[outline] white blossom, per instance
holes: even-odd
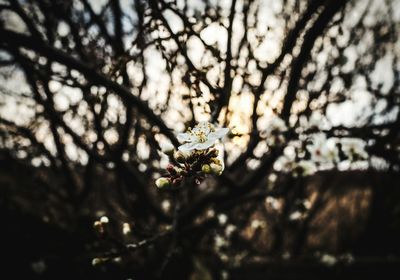
[[[328,129],[329,127],[329,125],[325,116],[319,111],[314,111],[309,118],[308,125],[308,126],[312,128],[315,127],[321,129]]]
[[[177,137],[180,142],[185,144],[178,147],[179,150],[184,151],[200,150],[204,150],[209,148],[215,144],[217,140],[222,138],[229,132],[229,128],[217,128],[212,124],[208,122],[201,122],[192,129],[188,128],[190,129],[185,133],[179,133]]]
[[[131,231],[131,227],[130,227],[129,223],[123,223],[122,227],[122,231],[124,235],[128,235]]]
[[[261,132],[265,133],[266,139],[267,144],[271,146],[272,146],[278,143],[282,143],[285,139],[283,133],[283,132],[287,131],[287,127],[284,121],[280,118],[276,116],[274,116],[267,122],[266,127],[266,129]]]
[[[286,172],[290,172],[294,168],[295,164],[294,160],[290,158],[285,155],[284,155],[282,156],[281,156],[275,161],[274,166],[273,166],[276,171]]]
[[[328,266],[334,266],[336,264],[337,260],[334,256],[328,254],[324,254],[324,256],[323,254],[320,261],[324,264]]]
[[[107,216],[103,216],[100,218],[100,222],[103,224],[105,224],[109,223],[109,220]]]
[[[220,225],[224,225],[227,221],[228,218],[227,215],[223,214],[220,214],[217,216],[218,220],[218,221]]]
[[[235,226],[231,224],[229,224],[230,225],[227,225],[225,230],[225,234],[228,238],[236,229],[236,226]]]
[[[303,207],[308,210],[311,209],[312,204],[309,200],[305,199],[302,201],[302,203]]]
[[[116,257],[111,260],[116,263],[121,263],[122,262],[122,258],[120,257]]]
[[[209,209],[206,213],[207,217],[209,218],[213,218],[215,215],[215,211],[213,209]]]
[[[273,116],[269,121],[267,124],[267,127],[265,131],[267,134],[271,134],[273,132],[283,132],[287,130],[287,128],[285,122],[280,118],[276,116]]]
[[[266,224],[265,222],[257,219],[255,219],[251,221],[251,228],[256,229],[260,228],[264,228]]]
[[[281,202],[277,199],[273,197],[269,196],[265,199],[266,203],[270,205],[274,210],[279,210],[281,207]]]
[[[92,266],[96,266],[102,263],[103,262],[101,258],[95,258],[93,259],[92,260]]]
[[[317,170],[317,168],[314,162],[313,161],[305,160],[301,160],[297,165],[300,169],[301,167],[301,175],[304,176],[309,176],[314,174]]]
[[[162,142],[160,145],[161,150],[163,153],[168,155],[173,153],[175,148],[174,147],[170,142]]]
[[[163,200],[161,204],[162,209],[165,211],[169,211],[171,208],[171,204],[169,200]]]
[[[359,159],[366,159],[368,158],[368,154],[365,150],[365,142],[360,139],[352,138],[343,138],[342,140],[341,138],[342,149],[343,153],[352,161]]]
[[[328,162],[335,163],[339,162],[340,158],[339,157],[339,151],[336,145],[330,147],[328,146],[327,148],[326,155],[325,155]]]
[[[292,213],[291,213],[289,217],[289,219],[293,221],[301,219],[303,216],[303,215],[300,211],[296,211]]]
[[[307,145],[307,149],[310,153],[311,154],[311,158],[314,162],[321,163],[334,163],[339,161],[339,152],[336,145],[333,142],[326,138],[325,134],[321,133],[313,135],[313,136],[311,145]]]
[[[216,248],[226,247],[228,244],[227,240],[223,237],[219,235],[216,235],[214,238],[214,240]]]

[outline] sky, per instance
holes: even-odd
[[[145,52],[146,60],[146,70],[149,80],[148,85],[141,97],[148,102],[152,109],[166,102],[166,93],[171,87],[173,91],[170,104],[164,116],[167,125],[177,132],[184,130],[182,119],[188,119],[190,115],[189,109],[182,106],[182,95],[189,93],[188,88],[180,86],[181,78],[178,72],[173,78],[172,83],[165,70],[165,64],[159,52],[154,48],[150,48]],[[283,19],[279,16],[282,10],[281,1],[260,1],[259,21],[255,31],[248,35],[265,34],[265,40],[254,52],[256,57],[263,61],[270,63],[278,56],[284,36]],[[351,99],[340,104],[332,104],[328,106],[327,117],[332,125],[356,125],[368,117],[372,113],[371,109],[372,101],[371,96],[365,88],[365,80],[359,78],[354,80],[351,89]],[[233,82],[232,97],[229,104],[229,109],[233,112],[230,122],[230,127],[241,133],[248,133],[250,110],[253,100],[252,94],[242,88],[242,82],[240,77],[236,77]],[[34,112],[29,107],[29,102],[19,102],[11,95],[0,94],[0,115],[19,124],[24,124],[34,117]],[[394,74],[391,70],[394,57],[400,55],[400,41],[395,46],[395,53],[390,53],[381,58],[377,63],[371,77],[374,86],[381,84],[383,94],[393,85]],[[285,92],[283,88],[277,88],[277,79],[272,76],[267,79],[266,90],[262,97],[258,111],[265,114],[259,121],[259,127],[265,127],[273,114],[271,109],[266,104],[277,106]],[[367,26],[372,26],[380,13],[384,13],[385,6],[378,0],[370,1],[360,0],[345,18],[344,25],[351,27],[361,15],[361,11],[368,7],[368,14],[363,22]],[[56,93],[54,97],[57,109],[64,110],[81,99],[82,95],[79,89],[63,86],[56,82],[51,82],[50,87]],[[208,44],[216,44],[220,50],[225,50],[227,34],[225,28],[215,23],[210,23],[200,34],[201,38]],[[21,72],[3,68],[0,72],[12,75],[2,81],[1,86],[14,94],[27,93],[29,89]],[[343,68],[353,72],[357,67],[355,63],[356,57],[366,54],[371,40],[367,32],[362,43],[356,46],[350,46],[344,50],[347,61]],[[204,53],[204,48],[199,39],[193,38],[188,41],[188,54],[197,68],[205,64],[214,63]],[[201,106],[195,106],[197,121],[207,120],[209,116],[208,112],[204,109],[210,99],[207,89],[202,86],[203,96],[197,99]],[[243,33],[242,15],[237,15],[234,22],[234,29],[233,46],[237,45]],[[7,28],[20,32],[26,29],[17,17],[8,14],[7,23]],[[174,32],[181,31],[182,25],[179,18],[170,12],[164,13]],[[108,113],[110,119],[115,118],[121,103],[117,98],[111,96],[108,101],[112,109]],[[221,71],[221,65],[215,64],[209,71],[207,75],[212,84],[216,84],[218,75]],[[38,131],[39,139],[45,142],[47,146],[54,148],[52,141],[47,139],[47,128]],[[231,142],[232,148],[244,149],[246,145],[246,137]],[[92,6],[95,12],[100,12],[106,0],[91,0]],[[81,124],[78,120],[70,119],[69,123],[73,129],[79,133],[83,133]],[[328,54],[324,52],[317,56],[317,67],[324,67]],[[128,0],[122,0],[123,11],[129,11],[131,18],[135,19],[136,15],[131,11]],[[243,65],[254,72],[251,78],[256,85],[259,78],[254,65]],[[59,34],[65,36],[70,32],[66,24],[60,23],[58,30]],[[136,79],[138,65],[128,64],[128,72]],[[189,1],[194,11],[203,9],[201,1]],[[230,0],[218,1],[226,12],[230,9]],[[111,130],[105,134],[110,142],[116,142],[116,135]],[[400,9],[394,9],[393,17],[396,22],[400,22]],[[71,148],[67,152],[71,158],[77,158],[78,154]],[[385,104],[378,103],[374,109],[385,108]],[[339,92],[342,86],[339,81],[335,86]],[[159,32],[156,36],[165,36],[167,32]],[[400,1],[396,0],[394,6],[399,7]],[[127,47],[130,41],[129,36],[126,40]],[[345,30],[343,41],[348,36]],[[391,116],[395,116],[398,112],[391,112]],[[266,31],[265,26],[269,26],[270,30]],[[178,5],[182,5],[183,1],[178,1]],[[238,1],[238,5],[242,5],[242,1]],[[84,104],[80,110],[85,110]],[[244,62],[239,59],[239,64]],[[141,76],[136,81],[140,82]],[[399,62],[396,67],[400,68]]]

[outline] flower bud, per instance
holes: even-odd
[[[217,149],[211,149],[209,153],[212,158],[214,158],[218,157],[219,153],[219,150]]]
[[[222,165],[220,160],[218,158],[214,157],[210,159],[210,162],[218,165]]]
[[[92,266],[96,266],[101,264],[105,262],[106,261],[108,260],[105,258],[95,258],[93,259],[92,260]]]
[[[101,234],[105,233],[104,232],[103,224],[99,221],[95,221],[93,225],[94,228],[97,233]]]
[[[116,257],[111,260],[115,263],[121,263],[122,262],[122,258],[120,257]]]
[[[206,164],[203,164],[201,169],[203,173],[208,174],[210,174],[212,171],[210,165]]]
[[[168,187],[170,185],[170,181],[169,179],[164,177],[162,177],[158,178],[155,182],[156,186],[160,189],[165,188],[163,187]]]
[[[176,161],[180,163],[184,163],[186,159],[186,155],[181,151],[177,151],[174,153],[174,157]]]
[[[173,155],[173,154],[175,150],[174,146],[171,143],[167,142],[165,143],[163,143],[160,145],[161,149],[162,152],[167,155]]]
[[[109,220],[107,216],[102,216],[100,219],[100,223],[103,224],[105,224],[109,223]]]
[[[221,164],[211,163],[210,166],[212,173],[216,174],[217,175],[221,175],[223,170],[223,166]]]
[[[168,166],[166,168],[168,172],[172,175],[176,175],[177,173],[175,168],[172,164],[168,164]]]
[[[122,231],[124,235],[126,235],[130,233],[131,232],[131,228],[129,223],[123,223],[122,227]]]

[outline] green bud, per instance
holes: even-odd
[[[160,189],[165,188],[163,187],[168,187],[170,184],[171,183],[169,179],[164,177],[162,177],[158,178],[155,182],[156,186]]]
[[[222,165],[220,160],[218,158],[214,157],[210,159],[210,162],[218,165]]]
[[[212,173],[216,174],[217,175],[221,175],[224,168],[223,168],[222,164],[211,163],[210,166]]]
[[[210,174],[212,171],[210,165],[206,164],[204,164],[201,169],[203,173],[208,174]]]

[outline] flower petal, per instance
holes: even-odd
[[[183,142],[189,142],[193,141],[193,136],[191,134],[187,133],[179,133],[177,136],[178,141]]]
[[[213,145],[214,145],[215,141],[214,139],[208,139],[208,140],[202,143],[198,143],[196,149],[201,150],[207,149]]]
[[[214,132],[209,133],[208,138],[210,139],[214,139],[214,140],[223,138],[229,131],[229,128],[220,128],[218,129]]]
[[[186,143],[178,147],[179,150],[184,152],[188,152],[192,150],[196,149],[196,148],[198,144],[197,142],[189,142],[191,143]]]

